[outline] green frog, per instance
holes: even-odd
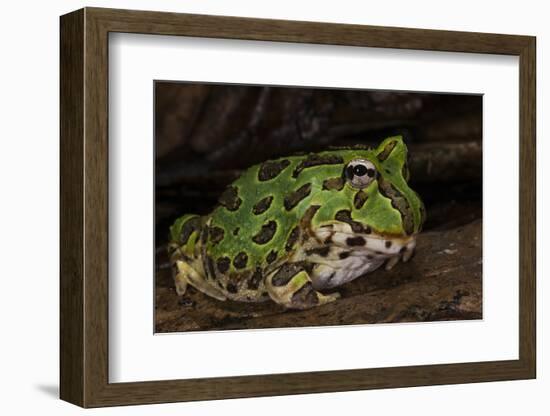
[[[225,189],[219,199],[219,203],[208,216],[184,215],[176,220],[170,228],[169,254],[177,293],[182,296],[189,285],[216,299],[249,302],[271,300],[287,308],[305,309],[332,302],[339,298],[339,293],[331,290],[384,265],[388,270],[400,260],[407,262],[415,250],[416,238],[425,220],[425,209],[419,195],[408,186],[407,147],[400,136],[386,138],[376,149],[361,147],[331,150],[270,160],[251,167]]]

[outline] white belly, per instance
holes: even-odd
[[[387,261],[387,268],[391,268],[399,260],[407,261],[411,256],[416,244],[414,236],[389,239],[374,235],[360,235],[354,234],[348,224],[338,223],[327,227],[323,227],[315,231],[316,241],[328,241],[322,247],[330,246],[326,253],[307,253],[307,261],[315,264],[311,273],[311,278],[314,286],[317,290],[334,288],[375,270]]]
[[[372,259],[368,259],[364,253],[354,253],[344,260],[337,259],[316,264],[312,272],[311,278],[314,286],[317,290],[337,287],[365,274],[374,271],[384,263],[385,259],[380,257]]]

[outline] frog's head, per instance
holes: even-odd
[[[425,218],[424,206],[417,193],[410,188],[407,182],[409,178],[407,163],[407,148],[400,136],[386,138],[376,149],[354,149],[336,150],[343,160],[341,167],[341,188],[330,192],[323,192],[324,203],[318,217],[319,224],[337,221],[348,223],[356,234],[364,233],[393,238],[409,238],[420,231]],[[332,221],[328,220],[332,215]]]

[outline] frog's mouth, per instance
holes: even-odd
[[[374,233],[367,234],[363,233],[356,233],[346,224],[331,224],[319,228],[315,233],[317,239],[325,244],[337,246],[338,248],[347,250],[357,255],[364,255],[371,258],[382,259],[388,259],[388,263],[391,267],[401,259],[405,262],[409,260],[413,255],[416,244],[416,235],[392,236],[388,236],[378,235]]]

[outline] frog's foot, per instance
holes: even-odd
[[[226,296],[217,288],[207,283],[202,275],[186,262],[181,260],[176,260],[174,267],[174,280],[177,294],[181,296],[181,295],[185,294],[188,284],[190,284],[197,289],[209,296],[222,301],[226,301]]]
[[[334,293],[325,295],[315,290],[311,279],[308,273],[302,265],[298,263],[286,263],[266,278],[266,286],[268,294],[275,302],[288,308],[297,309],[306,309],[310,308],[334,301],[340,297],[340,293]]]

